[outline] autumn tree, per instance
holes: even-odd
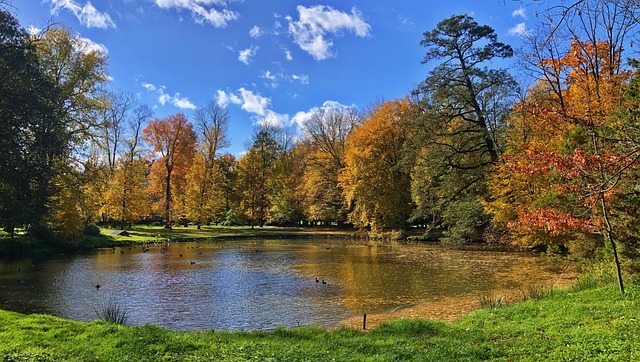
[[[557,149],[533,150],[529,142],[507,159],[507,165],[514,174],[524,174],[526,178],[546,176],[554,181],[544,197],[519,205],[516,216],[507,225],[519,232],[544,232],[554,236],[575,232],[581,232],[587,235],[601,235],[603,241],[611,248],[620,290],[624,292],[618,249],[621,241],[621,230],[614,225],[625,215],[630,216],[624,205],[629,195],[633,195],[640,154],[636,141],[627,136],[634,129],[633,117],[613,117],[624,101],[622,93],[630,73],[620,70],[621,63],[620,54],[613,58],[609,58],[609,44],[605,42],[591,44],[575,40],[565,56],[556,60],[547,60],[543,65],[564,71],[565,86],[561,90],[562,103],[554,92],[556,102],[535,107],[533,114],[537,122],[548,123],[562,127],[561,143]]]
[[[152,190],[158,195],[157,200],[162,205],[166,228],[172,228],[173,212],[176,206],[181,207],[176,199],[176,195],[184,197],[185,175],[192,163],[196,142],[196,136],[192,125],[183,114],[179,113],[163,119],[156,119],[150,122],[143,131],[143,138],[149,145],[156,158],[151,168],[150,182]]]
[[[406,99],[382,103],[365,118],[361,126],[357,127],[347,140],[345,156],[345,166],[340,174],[339,179],[345,201],[350,207],[349,221],[359,228],[369,227],[373,230],[388,228],[400,229],[405,227],[412,208],[410,193],[410,180],[409,171],[403,163],[405,144],[408,139],[406,123],[415,115],[416,107]]]
[[[107,70],[107,56],[98,49],[91,46],[87,41],[71,30],[65,27],[52,26],[33,36],[42,69],[51,81],[58,86],[59,92],[57,100],[58,105],[64,112],[69,140],[74,147],[84,147],[88,138],[95,137],[101,121],[99,114],[105,105],[102,88],[108,81]]]
[[[634,203],[638,153],[634,136],[635,132],[633,80],[627,85],[630,72],[623,66],[627,44],[631,48],[637,31],[638,7],[628,2],[597,0],[584,0],[551,7],[543,14],[541,25],[527,37],[532,52],[525,54],[524,60],[532,74],[536,75],[549,95],[543,102],[534,103],[526,102],[520,107],[534,123],[545,124],[548,132],[515,145],[508,145],[512,150],[502,169],[506,176],[513,175],[525,184],[533,179],[539,180],[545,177],[548,184],[540,188],[544,191],[528,199],[520,197],[521,191],[500,190],[498,181],[492,189],[500,203],[494,212],[511,210],[511,220],[506,223],[512,232],[549,236],[542,243],[560,239],[560,244],[572,250],[591,242],[591,250],[607,250],[613,261],[620,290],[624,292],[621,268],[620,249],[629,256],[628,261],[636,259],[638,241],[636,223],[638,213]],[[539,150],[540,137],[550,138],[547,134],[560,141],[555,146],[544,150]],[[517,197],[508,197],[509,192]]]
[[[328,223],[334,221],[341,223],[345,221],[347,212],[342,196],[342,190],[337,178],[341,169],[345,167],[345,151],[347,139],[354,127],[361,122],[360,118],[353,109],[320,108],[314,111],[311,116],[303,125],[303,133],[305,140],[299,147],[306,149],[303,154],[304,166],[298,193],[302,199],[304,212],[309,220]]]
[[[113,156],[116,160],[116,170],[110,178],[102,207],[103,215],[112,217],[114,221],[119,220],[123,229],[126,222],[131,224],[145,215],[149,215],[148,181],[146,177],[149,171],[149,164],[142,156],[142,128],[151,118],[153,113],[147,105],[138,105],[127,113],[124,120],[122,120],[120,139],[121,146],[115,149],[120,153]]]
[[[486,176],[492,164],[498,161],[501,151],[500,136],[517,87],[513,79],[506,70],[489,68],[488,64],[497,60],[511,57],[513,52],[510,46],[498,41],[495,32],[491,27],[479,24],[468,15],[455,15],[438,23],[435,29],[424,33],[424,39],[420,42],[427,50],[423,63],[438,62],[414,93],[419,99],[422,115],[413,122],[412,129],[415,134],[412,197],[417,206],[413,217],[415,221],[423,221],[431,226],[445,228],[445,241],[460,242],[468,240],[476,228],[486,225],[487,220],[480,202],[486,197]]]
[[[227,137],[229,118],[227,109],[212,101],[206,107],[197,109],[194,116],[195,125],[199,138],[199,147],[188,175],[187,195],[187,212],[189,217],[194,220],[199,228],[203,223],[219,217],[222,210],[219,194],[221,190],[217,185],[222,176],[216,162],[220,150],[228,146],[229,142]]]
[[[55,103],[60,112],[65,127],[65,154],[56,165],[56,174],[63,176],[55,178],[57,191],[74,196],[67,199],[63,193],[52,199],[52,208],[56,208],[56,200],[64,200],[65,208],[82,210],[80,215],[82,223],[89,222],[94,216],[94,211],[99,209],[99,205],[87,202],[99,199],[92,196],[96,189],[94,184],[86,184],[96,180],[101,171],[92,162],[92,147],[96,143],[101,123],[100,112],[104,107],[103,87],[109,80],[106,72],[107,60],[106,54],[93,47],[76,33],[66,27],[52,26],[30,37],[35,46],[40,68],[47,77],[57,88]],[[72,225],[76,220],[60,220],[59,217],[75,217],[73,213],[53,212],[48,219],[53,225]],[[86,198],[79,196],[88,192],[90,197]],[[76,206],[70,204],[71,200],[75,200]],[[69,190],[70,186],[76,189]]]

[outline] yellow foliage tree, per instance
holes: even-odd
[[[404,145],[409,138],[406,125],[407,120],[415,114],[416,106],[406,99],[383,102],[365,118],[362,125],[356,128],[347,140],[345,156],[345,167],[339,175],[339,183],[343,190],[343,196],[350,209],[349,221],[359,228],[370,227],[374,230],[385,228],[404,228],[412,209],[410,190],[410,175],[402,165]]]

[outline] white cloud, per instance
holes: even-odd
[[[284,49],[286,59],[289,61],[292,61],[293,59],[292,55],[289,49]]]
[[[239,52],[238,59],[240,61],[243,63],[248,65],[251,61],[251,57],[253,57],[256,53],[259,48],[260,47],[254,46],[250,46],[252,47],[243,50]]]
[[[86,54],[90,53],[95,51],[104,55],[108,55],[108,48],[102,44],[93,41],[87,38],[82,37],[78,37],[78,50]]]
[[[31,25],[27,28],[27,32],[32,36],[38,35],[42,30],[41,28],[36,27],[32,25]]]
[[[104,55],[108,55],[108,49],[105,45],[95,42],[90,39],[82,37],[75,33],[74,38],[75,42],[74,43],[74,49],[85,54],[88,54],[95,51]],[[27,31],[31,36],[38,37],[42,35],[43,29],[32,26],[27,27]]]
[[[240,17],[240,14],[234,11],[227,9],[227,1],[223,0],[155,0],[155,4],[162,9],[168,9],[173,8],[189,10],[195,22],[199,24],[206,22],[216,27],[222,28],[227,26],[229,22],[236,20]]]
[[[261,78],[273,81],[277,80],[276,79],[276,75],[272,73],[269,71],[264,71],[262,75],[260,76]]]
[[[140,85],[149,91],[156,91],[156,86],[150,83],[144,83],[144,82]]]
[[[295,75],[295,74],[290,77],[294,80],[297,81],[298,81],[302,84],[309,84],[309,77],[307,74]]]
[[[520,8],[512,12],[512,17],[520,17],[524,19],[528,18],[527,17],[526,15],[526,11],[524,8],[520,7]]]
[[[262,30],[259,26],[255,25],[250,29],[249,34],[252,38],[256,39],[263,35],[263,31]]]
[[[227,92],[220,90],[217,91],[217,101],[219,105],[226,106],[232,104],[238,105],[247,112],[253,114],[256,123],[264,125],[269,124],[281,126],[286,126],[290,124],[288,114],[281,114],[269,109],[270,102],[271,102],[270,98],[262,96],[242,87],[233,93]]]
[[[289,32],[293,37],[296,44],[311,55],[317,60],[322,60],[333,56],[331,49],[333,45],[333,41],[326,36],[329,34],[337,35],[343,30],[353,31],[357,37],[365,37],[370,35],[371,26],[363,20],[359,11],[354,7],[350,14],[339,11],[329,6],[320,5],[309,7],[310,8],[300,5],[297,8],[299,15],[299,20],[295,21],[289,16],[285,18],[289,21]]]
[[[107,28],[111,27],[115,28],[116,26],[109,14],[97,10],[89,1],[83,6],[79,5],[75,0],[49,0],[53,7],[51,10],[51,14],[57,14],[60,9],[66,9],[72,12],[77,17],[81,24],[89,28],[95,27],[96,28]]]
[[[297,124],[299,129],[304,129],[303,127],[304,123],[308,121],[316,112],[324,110],[324,111],[331,110],[343,110],[354,109],[355,107],[354,105],[350,106],[344,105],[336,101],[326,100],[321,107],[314,107],[307,111],[302,111],[295,114],[291,121],[292,123]]]
[[[528,31],[524,22],[520,23],[519,23],[514,27],[508,30],[508,34],[514,36],[524,36],[528,35],[529,31]]]
[[[194,104],[189,101],[187,97],[181,97],[180,93],[175,93],[173,96],[169,94],[165,93],[166,87],[164,86],[157,86],[153,84],[144,82],[140,85],[148,91],[156,93],[158,96],[158,102],[163,106],[168,103],[178,108],[183,109],[187,109],[194,110],[197,108]]]

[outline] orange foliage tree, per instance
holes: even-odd
[[[548,98],[540,100],[543,91],[533,95],[517,107],[518,111],[511,126],[508,150],[490,185],[496,200],[488,208],[513,231],[521,235],[543,233],[566,243],[575,232],[599,237],[611,248],[620,290],[624,292],[618,250],[619,239],[614,231],[615,219],[620,217],[620,205],[628,190],[625,181],[637,173],[640,150],[626,135],[630,124],[626,118],[615,117],[616,113],[624,104],[623,91],[631,73],[620,69],[620,49],[613,49],[608,42],[593,43],[573,40],[570,48],[564,57],[557,59],[545,59],[540,62],[543,69],[551,69],[565,80],[565,87],[547,92]]]
[[[373,230],[384,228],[404,228],[412,209],[410,190],[411,186],[409,172],[403,165],[405,144],[409,137],[406,123],[416,110],[416,106],[406,99],[383,102],[366,117],[361,126],[355,128],[347,140],[345,155],[345,166],[340,173],[339,180],[345,200],[351,210],[348,216],[350,222],[360,228],[369,227]]]
[[[165,228],[171,228],[172,222],[172,215],[176,207],[180,209],[180,200],[184,199],[184,191],[186,182],[185,176],[192,162],[196,143],[196,136],[192,126],[183,114],[179,113],[164,119],[156,119],[150,122],[143,132],[143,138],[152,148],[153,155],[156,159],[151,168],[150,181],[151,193],[155,195],[155,200],[164,207]]]

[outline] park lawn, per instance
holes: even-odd
[[[100,235],[92,236],[84,235],[72,240],[65,240],[57,238],[51,238],[44,241],[35,239],[24,233],[20,233],[17,237],[10,239],[7,233],[0,232],[0,256],[28,256],[39,253],[61,252],[131,245],[171,241],[189,241],[259,237],[268,238],[302,238],[325,237],[353,237],[355,232],[351,229],[314,228],[288,227],[258,227],[252,228],[248,226],[204,226],[199,230],[193,224],[187,227],[177,226],[170,230],[166,229],[162,226],[140,225],[135,225],[131,228],[126,228],[128,236],[116,235],[117,229],[101,228]]]
[[[454,323],[423,320],[400,320],[384,323],[372,330],[365,331],[343,328],[332,330],[310,327],[283,329],[267,332],[175,332],[152,326],[122,326],[99,321],[89,323],[77,322],[44,315],[24,315],[0,310],[0,360],[11,361],[37,360],[42,361],[203,361],[221,360],[230,361],[388,361],[396,360],[441,361],[453,360],[546,361],[572,360],[581,361],[621,361],[640,360],[640,286],[631,285],[626,296],[621,295],[614,285],[576,291],[571,289],[557,290],[542,299],[532,299],[512,305],[483,309]]]

